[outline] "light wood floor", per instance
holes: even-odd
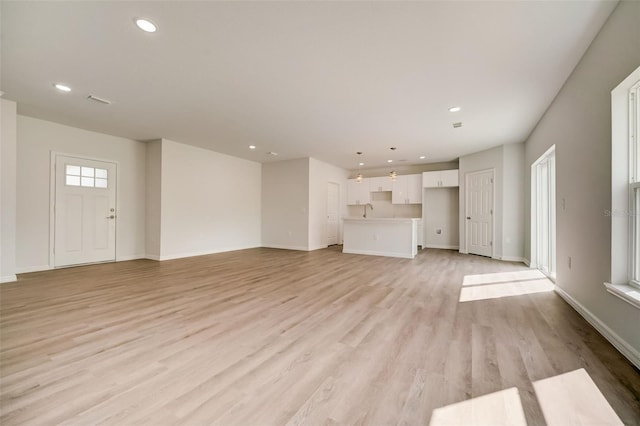
[[[1,307],[1,424],[212,424],[235,425],[303,424],[394,424],[423,425],[442,417],[455,424],[468,421],[467,413],[480,413],[494,396],[504,400],[497,415],[495,406],[486,408],[496,423],[518,423],[511,414],[520,410],[529,425],[543,424],[552,411],[583,421],[607,422],[604,407],[610,405],[624,424],[640,424],[640,374],[606,341],[553,292],[459,302],[463,276],[527,270],[523,265],[435,250],[424,250],[413,260],[340,254],[339,247],[307,253],[269,249],[255,249],[158,263],[145,260],[91,266],[22,275],[17,283],[0,285]],[[574,385],[590,378],[595,386]],[[470,410],[463,402],[469,400],[476,405]],[[580,395],[581,401],[571,401],[572,395]]]

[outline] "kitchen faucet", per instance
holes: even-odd
[[[364,205],[364,211],[363,218],[367,218],[367,206],[369,206],[373,211],[373,207],[372,204],[368,203]]]

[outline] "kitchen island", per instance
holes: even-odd
[[[420,219],[416,218],[345,218],[343,232],[343,253],[396,257],[413,259],[416,255],[418,239],[417,230]]]

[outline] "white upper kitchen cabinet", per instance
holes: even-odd
[[[368,178],[369,182],[369,188],[371,192],[392,191],[392,182],[389,176],[383,176],[381,177],[376,177]]]
[[[360,205],[370,203],[371,198],[370,196],[369,179],[363,179],[360,183],[355,179],[349,179],[347,183],[347,205]]]
[[[414,175],[401,175],[397,176],[395,181],[392,182],[392,204],[422,204],[422,177],[419,173]]]
[[[454,170],[435,171],[429,172],[424,172],[422,175],[422,186],[425,188],[452,187],[459,187],[459,171],[456,169]]]

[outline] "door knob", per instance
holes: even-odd
[[[111,215],[109,216],[105,217],[108,219],[115,219],[115,215]]]
[[[469,216],[466,217],[467,220],[471,220],[471,217]]]

